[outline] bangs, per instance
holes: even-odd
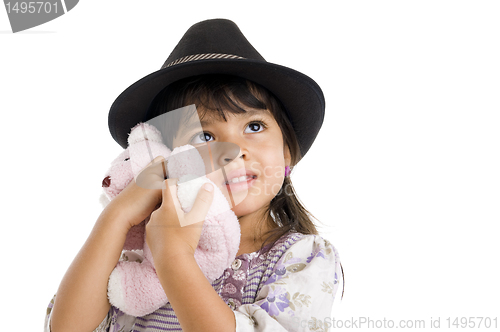
[[[195,104],[197,109],[200,120],[209,115],[219,120],[227,121],[227,113],[240,114],[246,112],[245,108],[249,108],[261,110],[267,110],[266,102],[260,98],[261,94],[258,87],[252,83],[236,77],[230,77],[222,80],[219,75],[213,78],[205,77],[189,82],[183,92],[183,105]]]

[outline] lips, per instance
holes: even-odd
[[[250,180],[255,180],[258,176],[253,172],[249,170],[242,168],[240,169],[234,170],[227,173],[223,183],[221,184],[226,185],[231,185],[244,182],[248,182]]]
[[[227,173],[225,179],[228,180],[223,182],[223,186],[231,193],[235,193],[248,190],[253,184],[257,180],[257,175],[251,171],[244,169],[238,169]]]
[[[234,179],[230,180],[229,180],[225,183],[227,184],[231,184],[238,183],[242,182],[247,181],[250,179],[254,179],[254,177],[253,176],[245,175],[244,176],[232,178]]]

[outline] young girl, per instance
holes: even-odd
[[[233,263],[210,285],[194,259],[194,254],[201,232],[201,227],[180,227],[178,216],[203,220],[212,199],[214,187],[201,188],[192,210],[186,214],[179,211],[174,179],[166,180],[163,190],[143,189],[133,181],[105,207],[86,242],[65,275],[55,297],[49,306],[45,331],[287,331],[328,330],[332,305],[342,274],[337,251],[328,241],[319,236],[309,213],[300,203],[292,187],[289,171],[306,153],[320,129],[324,114],[324,99],[320,88],[312,79],[291,69],[266,62],[244,37],[233,22],[225,20],[210,20],[196,24],[188,30],[160,70],[134,83],[117,98],[110,110],[109,123],[112,136],[124,149],[127,144],[127,135],[134,125],[187,105],[195,104],[203,127],[202,132],[190,130],[183,118],[160,129],[166,145],[171,149],[187,144],[196,145],[211,141],[230,142],[241,147],[237,160],[244,165],[245,174],[234,174],[241,179],[237,186],[247,188],[247,194],[233,209],[239,221],[241,230],[240,248]],[[149,216],[150,220],[146,226],[147,242],[155,259],[157,274],[170,303],[145,317],[132,317],[111,306],[107,298],[107,282],[111,272],[119,260],[128,230]]]

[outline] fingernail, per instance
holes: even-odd
[[[210,183],[205,183],[203,187],[206,191],[211,192],[213,191],[213,185]]]

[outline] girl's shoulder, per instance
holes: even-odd
[[[338,252],[331,242],[320,235],[310,234],[292,233],[287,236],[283,246],[279,248],[275,248],[279,251],[283,251],[282,257],[284,258],[293,256],[300,257],[307,256],[306,262],[310,263],[314,257],[319,257],[325,259],[329,257],[337,262],[339,257]]]
[[[288,232],[282,236],[268,249],[265,248],[255,254],[254,265],[267,264],[273,265],[288,262],[299,262],[302,264],[310,264],[315,258],[318,263],[318,258],[329,262],[330,263],[338,264],[339,260],[339,256],[337,251],[330,241],[319,235],[309,234],[305,234],[294,232]]]
[[[343,274],[338,253],[336,249],[330,241],[319,235],[297,233],[291,232],[284,235],[276,241],[268,251],[250,258],[250,272],[251,278],[246,282],[253,286],[254,278],[258,279],[258,284],[257,293],[265,287],[277,282],[283,283],[285,279],[288,284],[299,283],[305,278],[315,280],[321,276],[328,283],[326,287],[337,287]]]
[[[317,249],[321,247],[322,248],[329,249],[334,252],[337,253],[336,249],[331,242],[320,235],[312,234],[304,234],[296,232],[288,232],[279,238],[272,246],[268,251],[281,252],[285,252],[293,246],[295,248],[313,248]]]

